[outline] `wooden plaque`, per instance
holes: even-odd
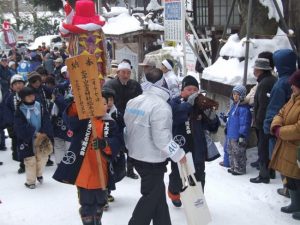
[[[81,55],[66,59],[66,63],[70,76],[70,80],[72,87],[74,98],[76,105],[79,119],[85,119],[105,115],[105,109],[104,111],[103,101],[101,93],[101,89],[100,80],[98,76],[98,72],[97,63],[95,55],[89,54],[91,55]]]

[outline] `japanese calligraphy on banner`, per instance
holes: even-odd
[[[98,76],[98,72],[97,63],[95,55],[78,55],[80,56],[73,57],[66,60],[66,64],[68,68],[70,75],[70,79],[72,87],[74,97],[78,113],[79,119],[85,119],[105,115],[105,111],[102,98],[101,92],[100,81]]]
[[[187,42],[186,43],[186,67],[188,71],[196,72],[195,69],[197,58],[193,52],[193,51]],[[194,35],[186,33],[186,37],[192,45],[193,46],[195,46],[195,40]]]
[[[185,20],[185,18],[182,12],[183,12],[183,1],[185,0],[165,0],[164,23],[165,33],[164,31],[165,41],[176,41],[181,42],[182,40],[182,33],[185,32],[183,20]]]

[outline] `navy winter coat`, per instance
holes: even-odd
[[[71,138],[71,144],[69,149],[61,163],[59,165],[53,176],[56,181],[72,184],[74,184],[81,167],[82,161],[83,163],[84,155],[79,154],[84,147],[83,143],[85,139],[89,140],[92,131],[90,126],[89,119],[79,120],[78,116],[68,116],[65,111],[63,115],[63,118],[70,130],[72,131],[73,135]],[[124,141],[122,135],[117,126],[114,120],[110,119],[103,121],[109,122],[109,129],[107,142],[111,149],[112,153],[111,158],[115,158],[124,145]]]
[[[206,157],[207,149],[207,144],[204,131],[207,130],[211,132],[216,132],[220,126],[220,122],[217,116],[214,120],[210,120],[202,113],[202,119],[198,119],[192,118],[193,106],[186,102],[181,100],[180,95],[171,100],[170,104],[172,108],[173,118],[173,138],[183,136],[184,142],[179,144],[186,152],[192,152],[193,158],[195,164],[199,164],[204,163]],[[187,120],[190,123],[187,126]],[[191,135],[189,134],[189,130],[191,131]]]
[[[17,143],[18,155],[20,160],[29,157],[34,156],[33,147],[33,137],[35,132],[35,128],[29,124],[25,116],[22,111],[18,108],[16,109],[14,120],[14,131],[16,135],[17,139]],[[49,115],[46,110],[45,111],[41,104],[41,128],[39,132],[44,133],[50,138],[54,137],[53,136],[53,132],[52,127],[50,120]]]
[[[53,128],[54,133],[54,137],[57,137],[62,139],[66,141],[71,141],[70,137],[67,134],[67,133],[69,129],[66,123],[63,119],[63,113],[69,103],[64,100],[64,96],[62,95],[58,95],[55,99],[54,103],[55,103],[58,109],[58,114],[56,115],[52,115],[51,120]]]
[[[292,50],[288,49],[277,50],[273,55],[273,61],[278,73],[278,80],[274,85],[271,92],[270,97],[270,101],[267,108],[266,115],[264,122],[264,134],[270,134],[270,128],[272,121],[274,117],[288,100],[290,99],[291,93],[291,86],[288,82],[289,77],[296,71],[296,66],[297,56]]]
[[[4,101],[4,113],[3,118],[4,116],[4,121],[5,127],[9,127],[13,126],[14,118],[15,113],[17,105],[17,100],[16,93],[12,91],[9,91],[5,97],[3,101]]]

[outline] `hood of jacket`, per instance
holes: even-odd
[[[290,76],[295,70],[296,72],[296,65],[297,57],[293,50],[289,49],[282,49],[274,52],[273,57],[274,64],[278,72],[278,76],[280,77],[285,76]]]

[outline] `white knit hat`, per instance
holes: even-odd
[[[11,85],[16,82],[21,81],[25,83],[25,82],[22,75],[18,74],[16,74],[12,76],[10,80],[10,83]]]

